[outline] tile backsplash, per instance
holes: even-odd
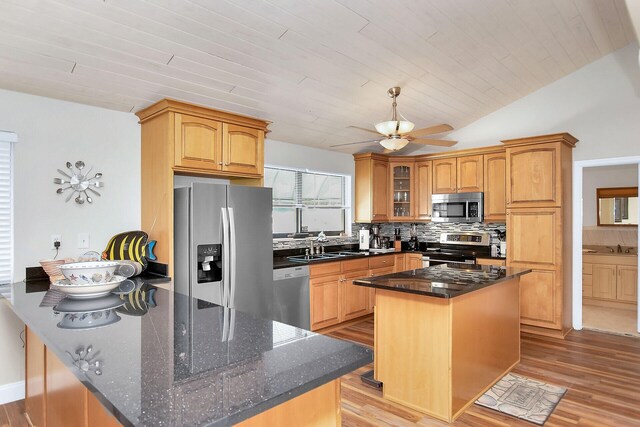
[[[438,242],[441,233],[458,231],[487,232],[491,234],[491,244],[499,242],[495,230],[506,231],[506,225],[503,223],[439,223],[429,222],[427,223],[418,223],[417,228],[419,242]],[[401,237],[403,241],[408,241],[410,237],[410,230],[411,222],[406,223],[386,223],[380,224],[381,228],[381,235],[393,238],[395,228],[400,228],[401,232]],[[307,239],[303,238],[301,239],[274,239],[273,244],[273,250],[305,247],[309,244]],[[363,226],[370,227],[370,224],[352,224],[352,236],[338,237],[328,237],[330,244],[351,244],[358,243],[358,230]]]
[[[638,247],[638,227],[613,227],[591,226],[585,226],[583,229],[583,245],[598,245],[602,246],[613,245],[629,246]]]

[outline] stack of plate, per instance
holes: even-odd
[[[108,261],[97,261],[95,262],[85,262],[64,264],[60,266],[60,270],[65,278],[54,281],[52,285],[56,289],[67,294],[72,298],[93,298],[109,294],[114,289],[118,287],[125,277],[114,274],[119,263]]]

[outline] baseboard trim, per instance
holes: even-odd
[[[4,404],[15,401],[19,400],[24,399],[25,395],[25,382],[20,380],[19,382],[11,383],[0,386],[0,404]]]

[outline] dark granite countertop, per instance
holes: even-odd
[[[225,426],[234,424],[282,403],[352,371],[372,361],[372,351],[363,347],[276,322],[265,320],[145,284],[138,294],[127,294],[122,300],[115,294],[89,300],[75,300],[75,311],[101,313],[94,308],[124,304],[110,312],[110,324],[89,329],[77,328],[88,315],[57,312],[60,296],[48,290],[46,284],[20,282],[0,288],[0,293],[21,319],[105,406],[123,424],[129,426]],[[99,374],[93,369],[83,370],[78,360],[90,345],[92,362],[100,361]],[[77,329],[65,329],[57,325],[62,321]]]
[[[354,284],[367,287],[411,293],[427,296],[443,298],[451,298],[481,289],[532,272],[528,269],[512,268],[455,263],[449,263],[425,268],[356,280]]]

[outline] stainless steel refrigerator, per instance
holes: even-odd
[[[273,297],[272,212],[272,189],[265,188],[193,183],[190,187],[174,189],[174,291],[212,303],[250,313],[258,317],[274,319]]]

